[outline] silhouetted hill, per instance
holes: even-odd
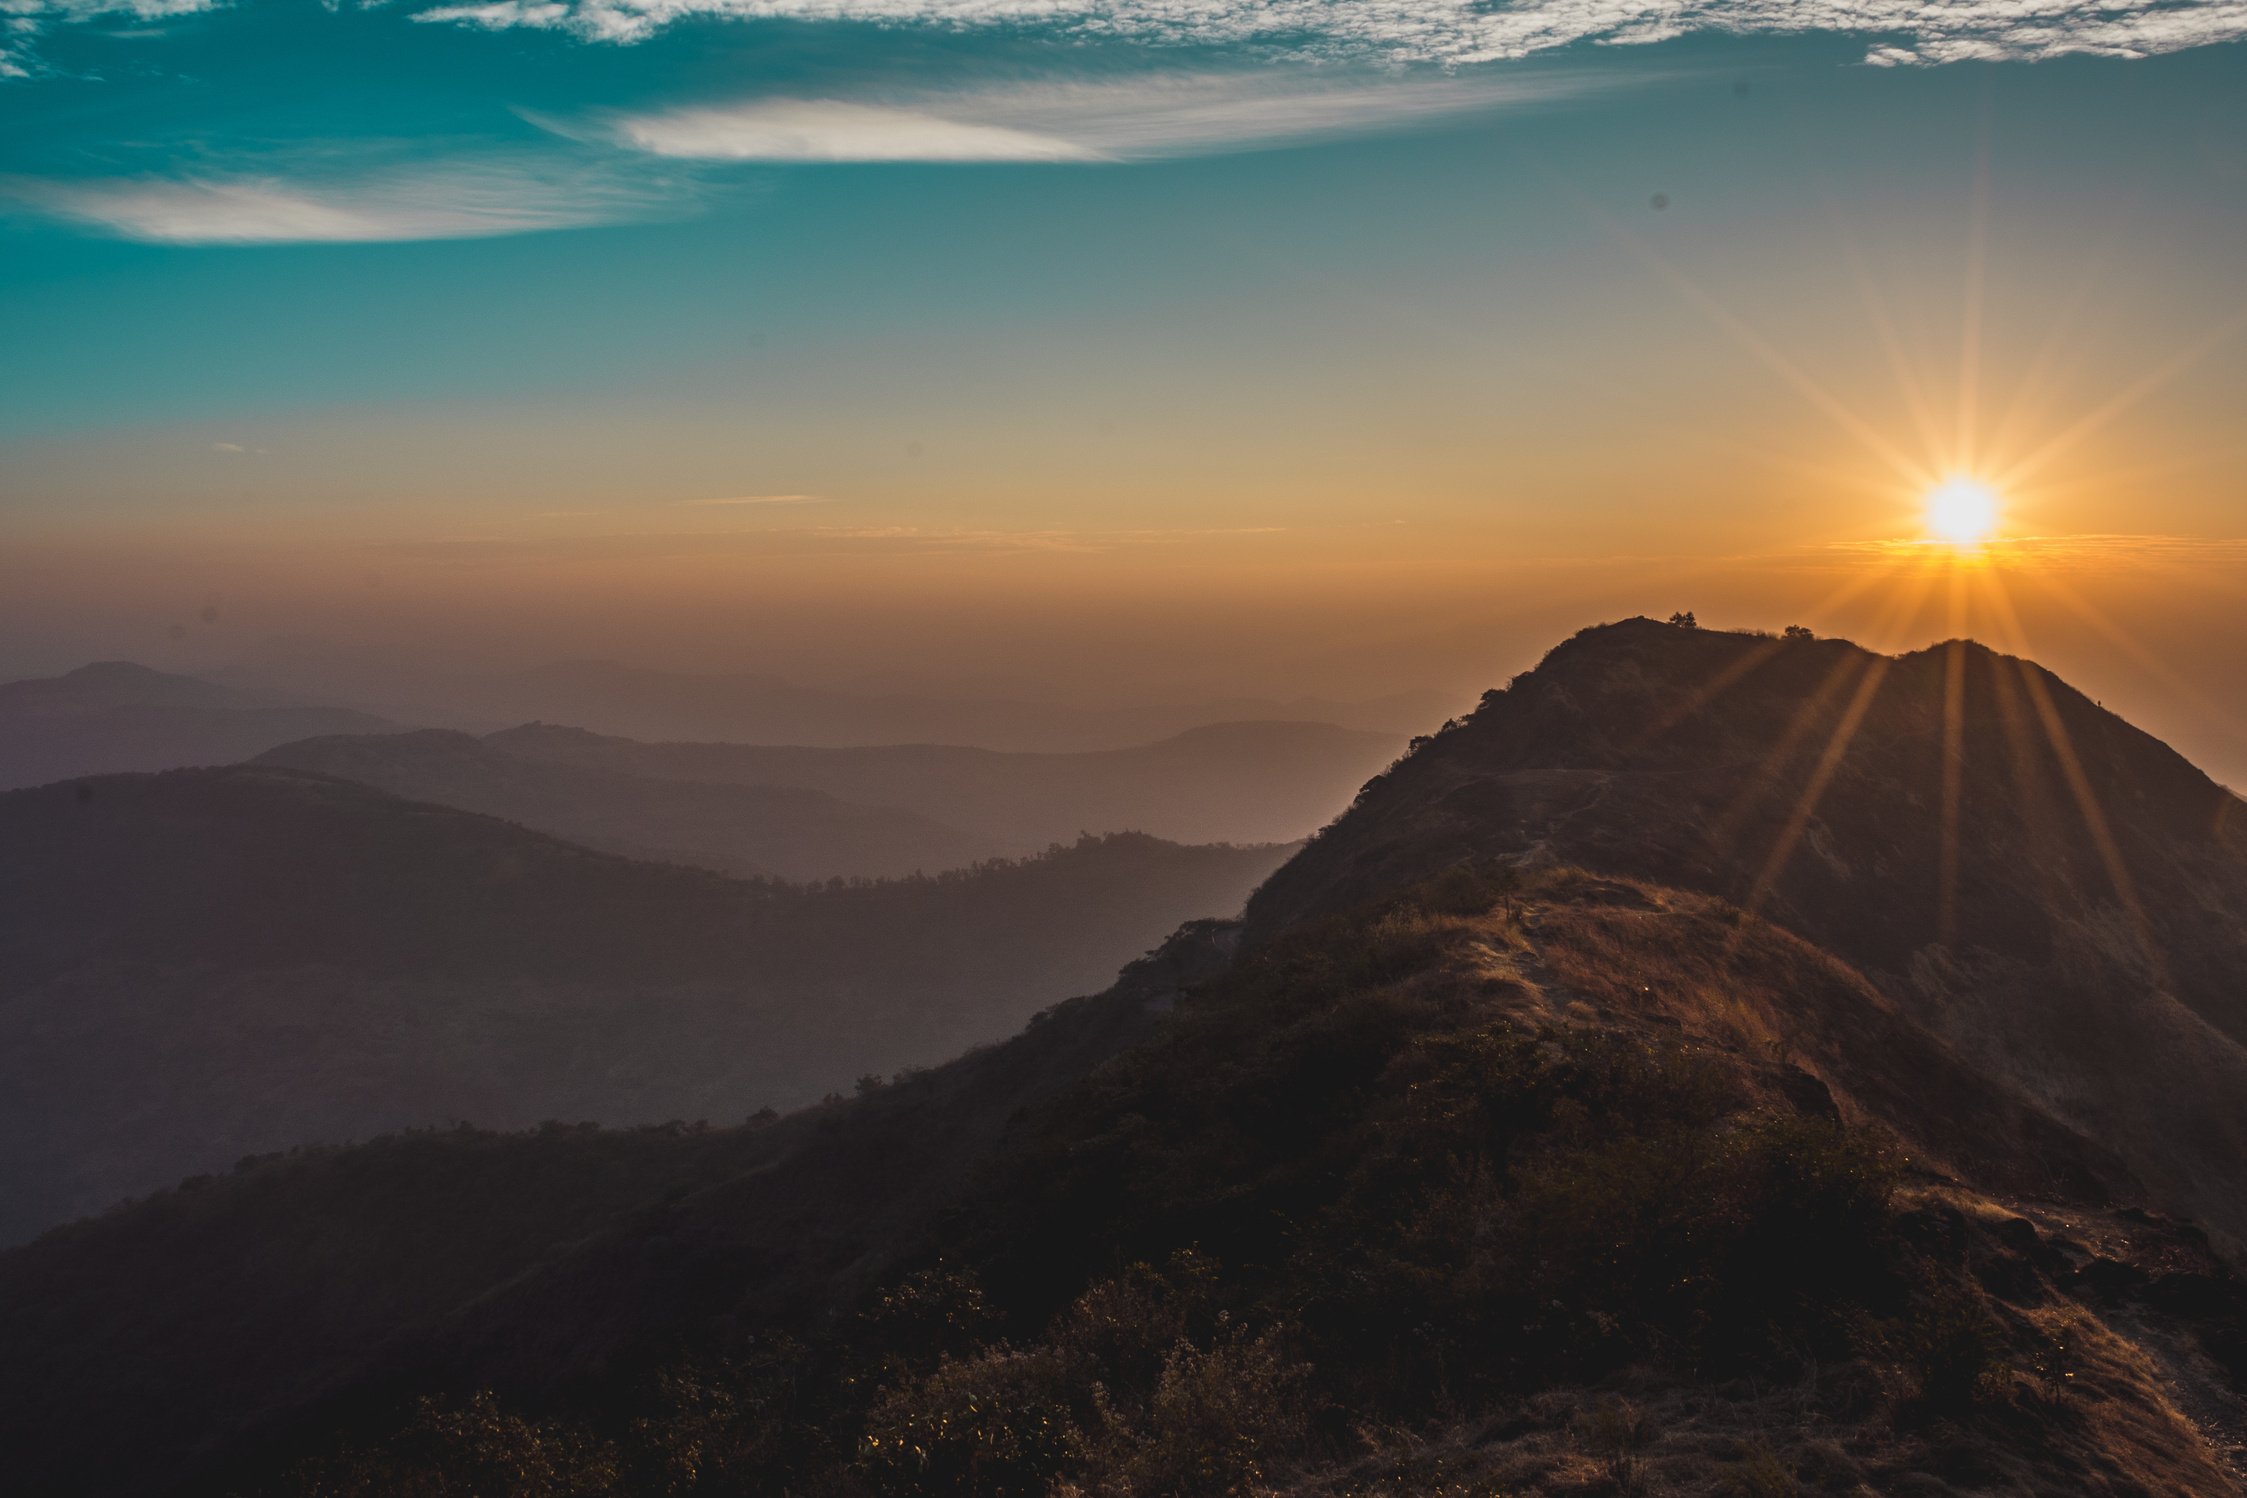
[[[491,735],[484,742],[526,758],[637,775],[701,782],[814,789],[856,803],[905,808],[993,839],[1009,853],[1030,850],[1089,831],[1133,830],[1191,843],[1293,841],[1328,821],[1368,777],[1395,759],[1403,739],[1316,723],[1242,722],[1206,726],[1134,748],[1067,754],[1037,754],[920,744],[859,748],[772,747],[718,743],[640,743],[547,724],[532,724]]]
[[[651,670],[605,661],[570,661],[454,684],[424,683],[442,700],[431,704],[488,720],[563,723],[646,740],[848,747],[869,744],[953,744],[1029,752],[1079,752],[1132,746],[1212,723],[1249,720],[1317,721],[1399,737],[1445,708],[1441,694],[1415,691],[1363,703],[1308,699],[1233,698],[1141,706],[1092,706],[980,696],[913,696],[804,687],[756,676],[692,674]]]
[[[2240,934],[2231,813],[2180,760],[2018,663],[1971,648],[1890,662],[1841,644],[1692,634],[1638,621],[1585,633],[1408,759],[1258,892],[1245,925],[1193,926],[1103,994],[1057,1006],[1015,1039],[847,1102],[711,1135],[438,1135],[262,1162],[0,1254],[0,1441],[38,1491],[368,1495],[460,1490],[516,1494],[1486,1492],[2234,1494],[2247,1409],[2247,1292],[2178,1203],[2219,1218],[2239,1196],[2223,1062],[2198,1070],[2177,1037],[2220,1040],[2221,994],[2177,973],[2216,973]],[[2158,1109],[2177,1135],[2165,1149],[2128,1106]],[[2064,728],[2065,752],[2006,729]],[[2160,897],[2191,902],[2166,926],[2146,907]],[[1977,763],[1984,732],[2008,748],[1996,769]]]
[[[246,692],[125,662],[101,662],[81,667],[60,677],[0,683],[0,790],[43,784],[71,776],[234,763],[289,741],[321,734],[374,732],[390,727],[382,719],[355,711],[296,703],[265,694]]]
[[[290,770],[253,767],[91,779],[0,795],[0,1228],[8,1238],[251,1152],[459,1119],[517,1128],[551,1117],[619,1122],[741,1116],[763,1104],[798,1105],[861,1076],[932,1062],[1008,1032],[1053,995],[1092,990],[1190,914],[1235,908],[1282,850],[1181,847],[1142,837],[1093,838],[1033,860],[929,878],[805,890],[605,856],[508,824]]]
[[[635,857],[669,859],[736,875],[802,880],[893,876],[958,868],[1025,848],[964,832],[917,813],[885,806],[854,804],[821,791],[789,785],[704,784],[510,753],[496,742],[442,729],[401,734],[327,737],[287,744],[258,756],[257,763],[298,769],[372,785],[401,797],[492,815],[593,847]]]

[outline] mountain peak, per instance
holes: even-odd
[[[87,663],[54,677],[27,679],[0,685],[0,695],[23,702],[71,710],[129,705],[214,705],[227,703],[236,696],[228,689],[199,678],[164,671],[129,660],[108,660]]]
[[[2247,963],[2247,824],[2237,799],[2181,757],[2031,662],[1962,640],[1892,658],[1844,641],[1715,631],[1633,619],[1580,632],[1366,786],[1348,811],[1260,889],[1248,911],[1249,945],[1464,864],[1564,865],[1708,893],[1809,940],[1867,972],[1900,1004],[2060,1117],[2115,1144],[2161,1190],[2225,1232],[2247,1237],[2247,1212],[2226,1186],[2247,1163],[2211,1142],[2208,1110],[2247,1113],[2218,1095],[2166,1090],[2150,1080],[2205,1065],[2247,1088],[2247,1012],[2235,976]]]

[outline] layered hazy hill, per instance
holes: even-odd
[[[347,709],[308,705],[267,693],[243,691],[122,661],[86,665],[59,677],[0,683],[0,790],[40,784],[74,775],[234,763],[286,742],[314,735],[376,732],[389,726],[381,718]]]
[[[522,1494],[1113,1492],[2236,1493],[2247,1412],[2247,1300],[2229,1254],[2246,1176],[2224,974],[2247,971],[2246,870],[2230,800],[2186,764],[2033,667],[1971,646],[1890,660],[1841,643],[1705,634],[1634,620],[1583,634],[1417,750],[1259,891],[1243,926],[1192,926],[1103,994],[1057,1006],[1015,1039],[861,1097],[753,1128],[690,1134],[425,1135],[259,1163],[0,1255],[0,1440],[37,1491],[367,1495],[471,1487]]]
[[[674,1118],[736,1120],[766,1103],[786,1107],[1004,1035],[1054,997],[1096,989],[1187,916],[1236,908],[1281,850],[1182,847],[1139,836],[1089,839],[1033,860],[952,875],[812,891],[615,858],[492,818],[399,799],[357,784],[272,767],[89,778],[0,796],[0,1234],[9,1239],[249,1153],[455,1120],[515,1129],[549,1118],[626,1123]]]
[[[632,856],[682,862],[726,873],[797,880],[893,876],[958,868],[1007,853],[1031,851],[896,806],[859,804],[816,789],[783,783],[708,783],[510,751],[508,734],[482,739],[445,729],[400,734],[334,736],[289,743],[258,756],[258,764],[303,770],[368,784],[402,797],[495,816],[593,847]]]
[[[983,695],[929,696],[805,687],[761,677],[667,672],[604,661],[569,661],[452,684],[418,682],[410,689],[430,697],[424,707],[482,721],[563,723],[647,740],[790,744],[837,747],[871,744],[960,744],[1033,752],[1076,752],[1141,744],[1214,722],[1265,720],[1321,722],[1398,737],[1449,709],[1440,693],[1412,692],[1366,702],[1245,697],[1141,706],[1095,705]]]
[[[663,780],[813,790],[855,803],[906,809],[993,840],[1011,853],[1026,852],[1091,831],[1135,830],[1184,842],[1289,842],[1322,825],[1342,809],[1364,780],[1390,763],[1404,746],[1401,737],[1310,722],[1239,722],[1200,726],[1154,743],[1121,749],[1047,754],[921,744],[850,748],[780,747],[723,743],[643,743],[540,723],[491,734],[484,743],[521,759]]]

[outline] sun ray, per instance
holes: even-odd
[[[1956,942],[1960,842],[1963,806],[1964,770],[1964,703],[1966,643],[1954,634],[1944,645],[1944,689],[1940,762],[1940,802],[1938,838],[1937,940],[1947,948]]]
[[[1858,684],[1814,766],[1805,786],[1741,906],[1750,915],[1756,914],[1786,866],[1893,663],[1887,656],[1874,657],[1859,676]]]
[[[2120,244],[2122,219],[2116,219],[2087,260],[2083,272],[2047,316],[2045,335],[2015,386],[2012,396],[1988,439],[1991,456],[2010,450],[2034,408],[2040,405],[2092,297],[2106,282],[2106,273]]]
[[[1801,703],[1759,765],[1713,823],[1709,841],[1720,851],[1729,851],[1756,805],[1764,799],[1778,782],[1784,767],[1792,760],[1830,702],[1843,691],[1863,668],[1864,658],[1855,652],[1843,653]]]
[[[1935,411],[1913,369],[1898,332],[1894,318],[1851,235],[1844,230],[1839,211],[1830,191],[1824,195],[1830,225],[1857,291],[1860,302],[1927,453],[1939,453],[1942,442]]]
[[[2189,346],[2156,365],[2106,401],[2073,422],[1994,478],[1996,483],[2006,489],[2016,488],[2092,435],[2140,404],[2247,328],[2247,305],[2243,305]]]
[[[2136,666],[2154,676],[2209,717],[2247,734],[2247,716],[2206,693],[2165,660],[2130,636],[2085,598],[2048,571],[2035,576],[2033,584],[2047,592],[2078,619],[2126,654]]]
[[[2040,669],[2027,660],[2025,648],[2014,651],[2014,663],[2024,694],[2032,706],[2097,855],[2132,927],[2157,985],[2166,985],[2167,965],[2153,936],[2152,928],[2106,816]],[[1993,606],[2017,642],[2025,638],[2002,581],[1992,572],[1987,579]]]
[[[1969,219],[1967,259],[1959,361],[1956,416],[1950,465],[1955,471],[1972,472],[1980,461],[1977,430],[1985,313],[1990,181],[1989,122],[1986,99],[1977,147],[1974,185]]]
[[[1625,747],[1625,755],[1634,755],[1699,711],[1774,657],[1785,645],[1779,640],[1760,641],[1687,695],[1686,699],[1661,715]]]
[[[1842,655],[1802,703],[1758,769],[1719,816],[1710,833],[1711,844],[1720,850],[1729,849],[1753,809],[1778,781],[1832,700],[1865,670],[1866,655],[1853,651]],[[1900,616],[1915,608],[1924,591],[1928,576],[1923,569],[1906,569],[1904,589],[1899,589],[1873,627],[1884,632]],[[1790,836],[1783,823],[1780,842],[1791,844],[1792,836],[1799,836],[1799,828]],[[1885,657],[1872,657],[1884,673],[1888,664]],[[1916,575],[1921,592],[1908,591]],[[1811,795],[1808,805],[1815,810],[1816,794]],[[1818,783],[1817,793],[1822,795],[1823,783]]]
[[[1794,391],[1892,469],[1905,483],[1931,482],[1928,471],[1835,396],[1746,321],[1641,236],[1561,182],[1546,169],[1524,156],[1524,160],[1546,177],[1555,190],[1606,231],[1622,247],[1738,345],[1792,387]]]
[[[2041,887],[2044,906],[2055,909],[2066,893],[2060,875],[2064,860],[2054,832],[2059,819],[2042,765],[2035,752],[2027,714],[2017,682],[1999,654],[1993,651],[1984,655],[1997,722],[2014,769],[2012,780],[2015,805],[2033,849],[2027,872]]]

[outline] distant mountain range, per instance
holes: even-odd
[[[1280,842],[1303,837],[1340,811],[1367,777],[1386,767],[1404,748],[1401,738],[1316,723],[1246,722],[1209,725],[1133,748],[1064,754],[1039,754],[927,745],[827,749],[708,743],[646,744],[547,725],[530,725],[489,735],[486,745],[530,761],[671,781],[805,789],[868,805],[901,808],[973,832],[1011,853],[1027,852],[1092,831],[1131,830],[1188,842]]]
[[[42,784],[69,776],[235,763],[290,741],[316,735],[377,732],[395,726],[371,713],[293,702],[267,693],[239,690],[122,661],[87,665],[59,677],[0,683],[0,789]]]
[[[405,800],[350,782],[267,766],[83,779],[0,796],[0,1241],[251,1153],[455,1120],[516,1129],[550,1118],[629,1123],[679,1118],[735,1121],[764,1104],[787,1107],[1005,1035],[1055,998],[1096,989],[1186,918],[1236,908],[1285,850],[1182,847],[1137,835],[1089,839],[1035,860],[951,876],[809,892],[607,856],[490,818]]]
[[[2247,822],[2230,792],[2035,665],[1961,641],[1909,655],[1631,620],[1586,631],[1416,748],[1258,888],[1243,920],[1193,922],[1103,993],[1051,1007],[1012,1040],[780,1120],[705,1132],[430,1133],[249,1163],[0,1254],[0,1439],[18,1483],[54,1495],[831,1492],[909,1498],[978,1493],[1968,1493],[2237,1495],[2247,1436]],[[499,825],[275,770],[59,786],[0,800],[11,965],[53,975],[154,951],[215,971],[228,951],[299,971],[315,947],[375,975],[430,965],[539,1000],[479,1050],[487,1070],[570,1029],[566,977],[688,983],[762,918],[727,880],[606,860]],[[860,959],[824,896],[763,896],[806,941],[806,976]],[[162,1029],[143,1058],[105,1058],[124,1097],[158,1098],[201,1064]],[[598,1062],[679,1064],[632,1038],[668,1004],[653,990]],[[46,977],[20,1035],[77,1025],[78,1001]],[[226,828],[298,828],[249,859]],[[134,1030],[176,1008],[128,980]],[[741,1044],[705,1010],[710,1049]]]
[[[541,721],[477,737],[455,730],[405,730],[365,712],[297,703],[118,662],[82,668],[58,679],[0,684],[0,789],[89,774],[227,764],[251,759],[359,781],[413,799],[494,815],[597,848],[755,878],[881,877],[962,867],[989,857],[1027,855],[1090,832],[1143,831],[1178,842],[1290,842],[1322,824],[1402,748],[1402,735],[1305,721],[1207,722],[1133,747],[1046,753],[911,743],[839,748],[708,742],[644,743]],[[974,710],[954,720],[865,718],[860,728],[945,726],[973,738]],[[728,679],[659,678],[682,693]]]
[[[385,704],[386,714],[420,723],[484,731],[529,721],[565,724],[643,740],[841,747],[899,744],[964,745],[1011,751],[1060,753],[1125,748],[1215,723],[1258,721],[1320,722],[1401,739],[1464,705],[1447,694],[1429,691],[1403,692],[1367,701],[1237,696],[1144,705],[1095,705],[970,694],[935,696],[799,686],[759,676],[666,672],[606,661],[579,660],[471,677],[369,680],[354,699]],[[282,690],[302,690],[302,670],[280,670],[258,677]],[[353,671],[313,678],[354,681]]]
[[[255,763],[318,773],[374,786],[404,798],[491,815],[592,847],[629,856],[690,864],[728,874],[801,880],[893,876],[958,868],[1025,848],[949,826],[914,811],[853,802],[797,785],[704,783],[511,752],[508,734],[482,739],[446,729],[315,738],[268,750]]]

